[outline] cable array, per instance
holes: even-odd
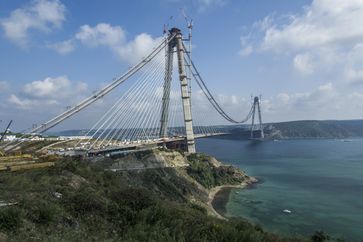
[[[247,115],[244,119],[240,120],[236,120],[232,118],[227,114],[216,100],[209,90],[198,71],[193,61],[192,61],[188,52],[186,52],[186,56],[185,57],[190,64],[188,67],[193,77],[197,84],[203,92],[205,96],[206,96],[208,100],[217,112],[226,120],[230,122],[235,124],[239,124],[247,122],[251,117],[253,113],[253,105]],[[185,50],[185,46],[183,45],[183,46]]]
[[[162,92],[161,88],[164,76],[164,61],[160,58],[154,58],[142,71],[142,72],[132,85],[104,114],[93,126],[86,135],[93,137],[87,141],[90,142],[89,149],[103,148],[117,145],[150,140],[158,138],[158,134],[161,108],[161,98]]]
[[[143,59],[124,74],[96,93],[77,105],[40,126],[30,131],[32,133],[41,133],[56,125],[100,99],[127,80],[132,85],[115,99],[100,117],[84,135],[90,138],[76,142],[75,147],[81,147],[89,150],[93,150],[132,145],[136,143],[149,143],[161,141],[160,134],[163,110],[167,112],[167,136],[162,139],[185,137],[185,129],[180,84],[177,72],[171,73],[172,79],[170,85],[166,85],[167,69],[177,66],[169,60],[167,55],[174,52],[168,52],[169,44],[174,39],[175,35],[171,35],[166,38]],[[191,79],[195,81],[201,92],[193,90],[193,94],[200,94],[208,100],[205,104],[210,104],[224,120],[236,124],[246,123],[253,115],[255,103],[251,108],[245,118],[237,121],[227,114],[211,93],[192,60],[190,54],[184,46],[184,59],[189,88],[191,84]],[[207,108],[203,109],[206,113],[199,112],[201,109],[194,109],[199,105],[203,105],[198,98],[192,97],[191,89],[188,89],[192,105],[193,127],[195,136],[200,137],[213,135],[221,133],[220,128],[213,123]],[[165,92],[170,94],[165,96]]]
[[[173,80],[170,85],[165,85],[165,80],[167,68],[167,47],[165,47],[165,58],[161,58],[160,55],[154,56],[144,68],[140,70],[141,74],[135,79],[133,84],[103,115],[92,127],[85,136],[90,136],[90,140],[82,143],[88,143],[87,147],[89,150],[96,149],[105,149],[114,147],[132,145],[140,143],[151,143],[160,140],[161,118],[163,103],[162,97],[164,92],[169,92],[167,129],[168,138],[177,138],[185,137],[185,132],[180,83],[178,79],[177,73],[172,74]],[[186,51],[185,62],[185,66],[188,70],[189,80],[194,79],[198,85],[204,96],[209,102],[202,103],[210,103],[225,120],[234,123],[242,123],[250,119],[253,112],[252,106],[246,118],[241,121],[237,121],[231,118],[222,108],[210,92],[187,52]],[[203,113],[197,108],[200,103],[198,98],[192,98],[192,105],[198,112],[193,111],[193,130],[196,137],[201,137],[214,135],[221,132],[217,126],[211,123],[209,109],[205,108]],[[194,90],[194,93],[201,93]]]

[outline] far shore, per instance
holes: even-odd
[[[258,182],[257,178],[251,177],[250,178],[250,179],[240,184],[232,185],[223,185],[214,187],[209,191],[209,195],[208,204],[216,215],[217,217],[228,220],[227,219],[225,215],[226,215],[226,204],[228,203],[229,199],[230,192],[234,189],[242,189],[246,187],[251,184]]]

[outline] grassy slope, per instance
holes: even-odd
[[[297,239],[282,239],[275,235],[264,232],[259,226],[254,226],[242,220],[236,220],[224,221],[208,216],[205,209],[189,202],[190,195],[202,200],[205,195],[198,187],[191,177],[187,178],[187,171],[183,169],[158,169],[141,172],[105,172],[97,165],[92,166],[81,161],[64,159],[57,162],[56,166],[52,168],[14,173],[0,173],[0,200],[19,202],[18,205],[0,208],[0,239],[6,239],[10,241],[40,240],[57,241],[117,241],[240,241],[297,241]],[[193,157],[192,161],[193,165],[188,172],[201,183],[208,187],[227,182],[232,180],[225,179],[227,175],[198,163],[198,157]],[[55,192],[61,193],[63,198],[56,198]],[[212,183],[209,176],[215,177]],[[210,174],[205,177],[202,173]]]
[[[188,174],[201,184],[203,186],[208,189],[212,188],[216,186],[228,184],[229,185],[235,185],[240,184],[250,178],[244,172],[237,169],[232,166],[215,166],[211,161],[212,158],[203,154],[194,154],[188,157],[190,165],[187,169]]]

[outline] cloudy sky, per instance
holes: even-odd
[[[363,119],[363,27],[363,0],[275,0],[271,1],[257,0],[139,0],[131,1],[121,0],[95,1],[49,0],[10,0],[0,2],[0,119],[0,129],[9,119],[14,119],[14,128],[20,130],[42,122],[64,110],[67,106],[75,104],[119,75],[143,56],[161,39],[164,23],[185,29],[185,22],[181,12],[181,8],[194,19],[193,59],[211,90],[234,117],[240,118],[247,113],[251,95],[262,94],[263,119],[268,122],[305,119]],[[93,115],[87,113],[87,121]]]

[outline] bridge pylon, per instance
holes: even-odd
[[[250,134],[250,139],[264,139],[264,135],[262,119],[260,103],[260,98],[257,96],[255,96],[253,101],[252,114],[252,120]],[[256,108],[258,112],[258,117],[259,121],[258,125],[259,126],[255,125],[255,122]],[[259,137],[256,137],[255,133],[257,132],[255,131],[259,131]]]
[[[193,128],[190,95],[188,85],[188,81],[185,69],[184,56],[184,51],[182,35],[180,29],[176,28],[172,28],[169,32],[169,36],[175,36],[173,40],[169,42],[169,43],[166,55],[166,68],[164,82],[161,121],[160,138],[167,138],[167,129],[170,93],[170,86],[172,79],[173,57],[174,49],[176,48],[178,67],[179,78],[181,86],[181,94],[183,110],[186,138],[187,151],[190,153],[196,153],[195,145],[195,141]]]
[[[166,58],[165,68],[165,72],[163,89],[162,106],[161,114],[161,118],[160,122],[161,122],[159,137],[164,139],[168,137],[168,119],[169,113],[170,95],[170,91],[172,78],[173,60],[173,54],[175,46],[175,40],[171,40],[166,47],[165,60]]]

